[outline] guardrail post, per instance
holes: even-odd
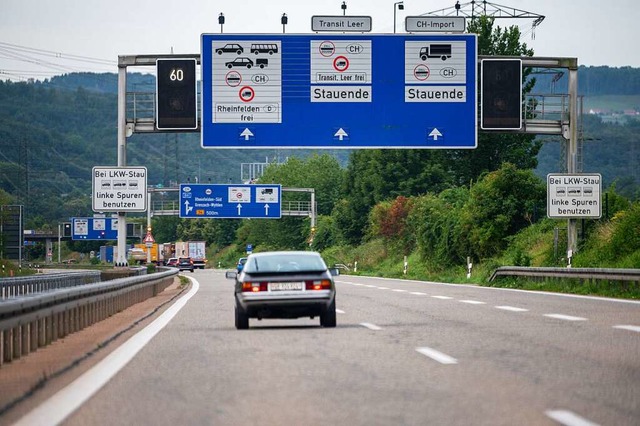
[[[38,321],[38,347],[44,347],[46,344],[46,317],[44,318],[40,318]]]
[[[12,362],[12,356],[13,352],[12,343],[13,337],[12,339],[13,329],[8,329],[3,331],[3,352],[2,356],[4,362]]]
[[[21,346],[21,330],[22,326],[18,326],[13,329],[12,333],[13,337],[13,359],[19,359],[21,355],[22,351]]]
[[[35,320],[31,322],[30,327],[30,350],[31,352],[35,352],[38,348],[38,320]]]
[[[29,332],[30,328],[30,324],[25,324],[23,325],[22,326],[22,337],[21,335],[22,341],[21,343],[22,347],[22,355],[24,356],[29,354],[30,350],[30,334]]]
[[[48,315],[45,319],[45,345],[49,345],[52,342],[53,338],[53,319],[52,315]]]

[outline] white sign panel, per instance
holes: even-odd
[[[212,76],[212,97],[214,101],[212,123],[242,123],[246,124],[263,123],[282,123],[282,53],[280,40],[234,40],[212,43],[212,55],[213,59]],[[248,138],[254,135],[246,134],[241,136]]]
[[[466,30],[465,17],[440,17],[418,16],[409,16],[405,18],[405,30],[408,32],[463,32]]]
[[[547,216],[551,218],[601,218],[601,174],[549,174],[547,177]]]
[[[466,61],[466,46],[464,42],[453,41],[441,42],[405,41],[405,102],[450,102],[465,103],[467,100],[465,83],[467,78]]]
[[[345,39],[329,40],[312,40],[310,45],[311,53],[311,74],[310,78],[311,88],[311,102],[372,102],[372,57],[371,40],[351,40]]]
[[[88,235],[89,230],[88,219],[77,219],[73,221],[74,227],[74,234],[77,235]]]
[[[317,32],[326,31],[351,32],[370,32],[372,28],[372,19],[368,16],[312,16],[312,30]]]
[[[93,194],[92,209],[97,212],[144,212],[147,208],[147,171],[146,167],[94,167],[92,171],[92,178]]]

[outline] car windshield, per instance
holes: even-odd
[[[321,257],[315,253],[269,253],[271,254],[259,255],[249,257],[244,267],[245,273],[283,273],[306,272],[318,272],[325,271],[327,268]]]

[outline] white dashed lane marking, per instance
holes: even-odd
[[[426,296],[426,293],[418,292],[412,292],[409,294],[420,296]]]
[[[341,314],[345,314],[345,311],[338,309],[336,309],[336,313]]]
[[[447,296],[432,296],[430,297],[442,300],[450,300],[454,298]]]
[[[569,321],[585,321],[588,319],[587,318],[571,316],[567,315],[559,314],[544,314],[545,317],[557,319]]]
[[[552,419],[561,424],[565,426],[598,426],[597,424],[585,419],[570,411],[566,410],[548,410],[545,414]]]
[[[628,325],[616,325],[612,328],[626,330],[630,331],[639,332],[640,334],[640,326]]]
[[[374,324],[368,323],[360,323],[360,325],[369,329],[375,331],[381,330],[382,328]]]
[[[416,351],[442,364],[457,364],[458,360],[448,355],[431,348],[427,347],[417,347]]]
[[[528,310],[529,309],[520,308],[509,306],[496,306],[497,309],[499,309],[512,312],[527,312]]]
[[[472,300],[460,300],[461,304],[462,303],[477,305],[486,304],[485,302]]]

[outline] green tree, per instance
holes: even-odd
[[[317,212],[319,216],[330,214],[339,198],[344,176],[344,172],[335,158],[326,155],[313,155],[307,159],[289,158],[286,163],[271,165],[259,180],[260,184],[269,183],[280,184],[284,187],[297,188],[314,188],[317,207]],[[261,250],[266,247],[274,249],[301,249],[308,247],[310,235],[310,223],[308,218],[292,217],[283,217],[279,220],[244,220],[237,234],[237,243],[242,244],[252,244]],[[310,202],[310,197],[308,193],[288,192],[283,194],[283,208],[290,201]]]
[[[520,170],[510,163],[504,163],[500,169],[486,175],[471,188],[469,195],[469,200],[465,205],[461,213],[462,238],[468,240],[472,254],[479,259],[490,257],[505,249],[508,243],[508,237],[512,236],[522,229],[532,224],[543,213],[546,199],[546,184],[529,170]]]
[[[535,135],[498,134],[494,133],[480,133],[478,137],[478,145],[476,149],[470,150],[447,150],[447,169],[452,172],[456,184],[467,185],[471,182],[478,179],[482,174],[499,169],[504,162],[508,162],[520,169],[534,169],[537,165],[537,155],[542,145],[541,142],[535,140]],[[506,29],[499,27],[494,27],[494,18],[482,16],[472,20],[468,26],[468,31],[478,35],[478,51],[480,55],[497,56],[533,56],[533,50],[528,48],[526,44],[520,42],[521,34],[518,26],[512,26]],[[535,79],[529,79],[532,70],[526,67],[523,71],[523,93],[529,93],[535,84]]]

